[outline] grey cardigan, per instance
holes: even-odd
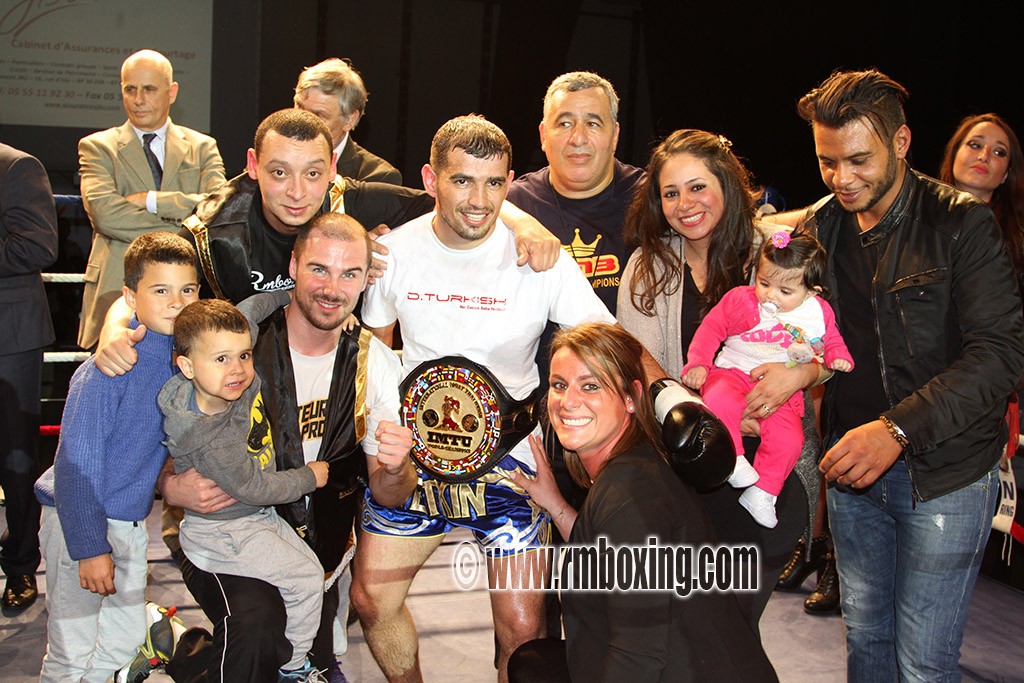
[[[654,316],[648,317],[638,310],[632,303],[632,284],[641,250],[637,249],[632,253],[622,274],[618,291],[616,315],[618,322],[629,332],[638,339],[672,379],[679,379],[684,364],[683,359],[681,320],[683,299],[683,287],[681,282],[673,294],[657,296],[654,301]],[[680,260],[685,263],[683,255],[683,238],[674,231],[663,239],[680,255]]]

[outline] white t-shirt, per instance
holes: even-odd
[[[398,321],[403,341],[402,363],[405,375],[425,361],[449,355],[462,355],[488,368],[514,399],[524,399],[539,383],[535,358],[540,337],[549,319],[565,328],[585,322],[616,322],[572,259],[563,251],[552,269],[538,274],[527,265],[518,267],[514,235],[499,219],[491,235],[478,246],[467,250],[455,250],[444,246],[432,231],[433,212],[413,220],[379,239],[389,250],[385,274],[365,291],[361,318],[369,327],[385,327]],[[512,454],[522,462],[533,463],[526,440],[522,441]]]
[[[290,348],[295,379],[300,431],[303,443],[304,459],[306,463],[316,460],[320,449],[327,411],[327,404],[332,378],[336,348],[321,356],[305,356]],[[395,353],[375,337],[371,340],[367,360],[367,377],[366,404],[367,414],[366,433],[361,443],[363,450],[367,456],[375,456],[378,451],[378,443],[374,434],[381,419],[399,423],[399,385],[403,375],[400,361]]]

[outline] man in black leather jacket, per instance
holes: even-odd
[[[907,91],[879,71],[837,72],[801,99],[797,110],[812,126],[822,179],[833,194],[808,209],[801,226],[816,233],[829,252],[831,303],[856,361],[856,370],[828,383],[823,408],[823,435],[830,446],[819,467],[829,482],[828,511],[837,555],[850,680],[959,680],[959,651],[967,610],[998,495],[997,461],[1007,438],[1003,419],[1008,397],[1024,370],[1024,327],[1013,269],[992,212],[975,198],[913,171],[906,162],[911,135],[902,110]]]

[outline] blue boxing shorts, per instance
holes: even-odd
[[[486,554],[493,556],[512,555],[525,550],[540,549],[549,546],[550,516],[508,478],[508,471],[518,470],[531,477],[535,474],[530,468],[507,453],[494,467],[473,481],[452,483],[436,480],[417,467],[419,482],[411,497],[399,508],[383,507],[373,499],[370,490],[366,489],[361,525],[364,532],[385,536],[423,538],[442,536],[457,527],[469,529]]]

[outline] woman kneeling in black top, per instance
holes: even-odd
[[[620,327],[604,324],[587,324],[559,332],[552,341],[548,418],[560,442],[573,478],[590,490],[579,513],[567,504],[555,484],[541,440],[530,437],[537,464],[537,478],[516,477],[537,503],[549,511],[561,535],[569,541],[569,558],[561,573],[565,641],[537,640],[519,647],[509,664],[510,681],[777,681],[757,636],[741,613],[733,593],[692,588],[700,548],[717,546],[713,528],[696,492],[677,477],[660,451],[660,433],[649,397],[645,396],[640,343]],[[654,545],[676,557],[689,557],[688,565],[671,564],[668,580],[687,579],[677,590],[639,589],[635,577],[652,573],[629,549],[652,549]],[[614,571],[602,578],[616,582],[615,589],[578,590],[591,570],[573,548],[596,548],[596,563]],[[602,561],[601,544],[615,556]]]

